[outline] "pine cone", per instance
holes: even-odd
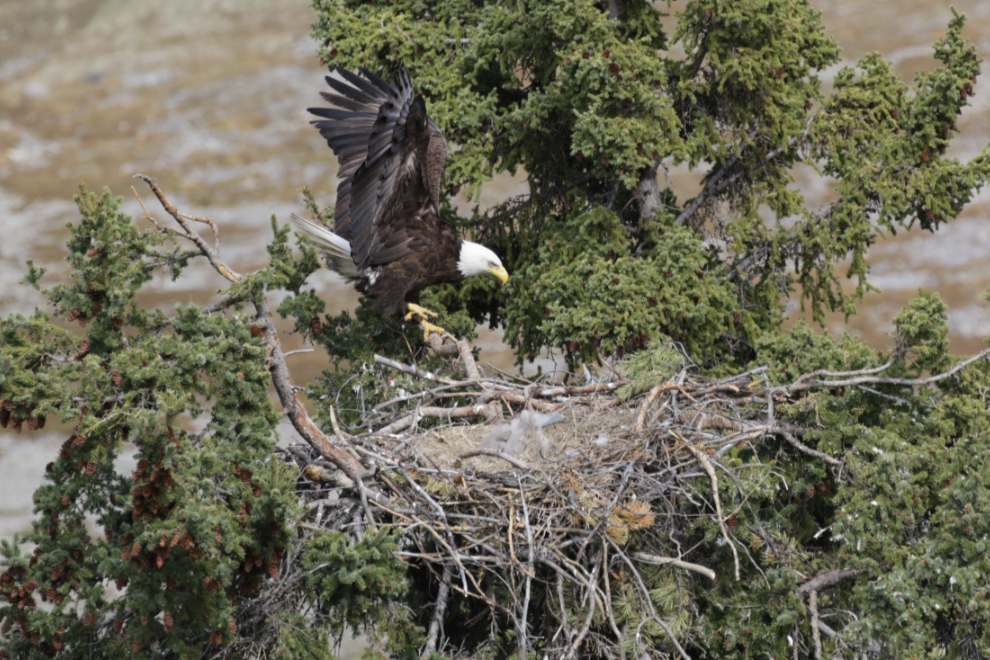
[[[170,633],[173,628],[174,622],[171,612],[165,612],[164,617],[164,623],[166,631]]]
[[[112,543],[114,537],[113,530],[109,526],[105,528],[104,532],[107,543]]]
[[[28,430],[31,431],[37,430],[39,428],[38,417],[28,417],[27,424]]]
[[[115,585],[118,590],[121,590],[125,588],[129,582],[129,578],[126,576],[115,579]]]
[[[7,428],[11,415],[10,411],[7,410],[6,407],[0,407],[0,428]]]
[[[88,476],[92,476],[97,472],[98,465],[95,461],[91,461],[87,463],[86,469],[86,473]]]
[[[62,650],[63,644],[62,640],[58,637],[56,637],[52,640],[52,644],[54,648],[58,651]]]
[[[50,574],[50,578],[52,582],[56,582],[61,578],[64,573],[64,568],[59,567],[52,570]]]
[[[218,646],[222,643],[222,632],[218,629],[214,629],[210,634],[209,639],[211,644]]]
[[[81,311],[77,308],[73,308],[67,316],[67,321],[72,322],[76,320],[81,316]]]
[[[56,631],[58,635],[63,635],[65,631],[66,627],[65,623],[63,621],[59,626]]]
[[[50,601],[54,601],[57,593],[54,587],[49,587],[46,591],[46,598]]]
[[[122,327],[124,323],[122,319],[118,318],[114,318],[112,322],[114,328],[118,329]]]
[[[805,494],[807,498],[808,499],[809,499],[813,498],[816,492],[816,488],[815,485],[809,485],[806,489]]]
[[[250,470],[246,468],[242,468],[240,472],[240,476],[241,480],[244,485],[250,485],[252,474]]]
[[[252,325],[250,329],[251,335],[256,338],[260,338],[264,336],[264,330],[260,326],[256,325]]]
[[[103,309],[101,304],[97,302],[93,304],[92,309],[94,315],[99,315],[102,313]]]
[[[232,620],[230,621],[229,621],[227,625],[228,629],[232,636],[237,634],[237,624]]]
[[[313,335],[318,336],[322,335],[322,322],[318,316],[312,319],[311,324],[311,328]]]
[[[727,520],[729,526],[734,532],[737,528],[738,522],[737,518],[735,514],[730,514]]]
[[[3,623],[0,627],[0,634],[6,636],[10,631],[12,626],[10,622],[5,619]]]
[[[61,499],[62,506],[64,507],[68,507],[71,503],[71,501],[68,495],[63,495]]]
[[[59,525],[59,513],[56,511],[52,511],[50,515],[52,523],[55,525]]]
[[[116,620],[115,618],[113,629],[114,627],[114,632],[119,634],[122,630],[123,624],[123,620],[119,618],[117,618]]]
[[[84,614],[82,621],[84,626],[88,627],[94,625],[98,621],[98,617],[97,612],[89,611]]]
[[[115,386],[119,386],[121,382],[122,377],[119,371],[114,370],[112,374],[112,381]]]
[[[12,412],[10,416],[9,427],[19,433],[20,433],[22,429],[22,419],[17,415]]]
[[[278,577],[279,571],[279,562],[274,556],[267,566],[267,572],[270,578],[275,579]]]
[[[132,644],[132,652],[136,654],[136,653],[140,652],[141,646],[141,641],[137,639],[135,639]]]

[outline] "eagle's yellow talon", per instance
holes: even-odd
[[[429,342],[431,333],[435,333],[440,334],[442,338],[446,331],[443,328],[423,320],[420,324],[424,331],[424,341]]]
[[[411,321],[413,316],[417,315],[425,321],[430,318],[438,318],[438,314],[430,310],[424,308],[416,304],[410,303],[408,305],[409,311],[404,318],[405,321]]]

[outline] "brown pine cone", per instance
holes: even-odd
[[[279,571],[279,562],[274,556],[267,566],[267,572],[270,578],[275,579],[278,577]]]
[[[98,464],[94,461],[87,462],[86,471],[87,476],[93,476],[96,472],[98,468]]]
[[[117,618],[116,620],[115,618],[113,629],[114,627],[114,632],[119,634],[122,630],[123,624],[123,620],[119,618]]]
[[[37,424],[36,427],[39,430],[44,428],[47,420],[47,416],[41,415],[43,416],[37,416],[36,419]]]
[[[242,468],[240,472],[240,476],[242,483],[246,485],[250,485],[252,474],[250,470],[246,468]]]
[[[737,528],[738,522],[737,518],[735,514],[730,514],[727,520],[729,526],[734,532]]]
[[[256,338],[264,337],[264,330],[260,326],[256,325],[252,325],[250,329],[251,335]]]
[[[805,493],[808,500],[814,497],[816,490],[816,489],[815,485],[809,485],[806,489]]]
[[[64,507],[68,507],[71,503],[71,501],[68,495],[63,495],[61,499],[62,506]]]
[[[81,311],[77,308],[73,308],[67,316],[67,322],[73,322],[81,316]]]
[[[311,327],[312,333],[316,336],[320,336],[322,333],[322,322],[318,316],[312,319],[311,323]]]
[[[136,653],[140,652],[141,646],[141,641],[136,639],[135,639],[132,644],[132,653]]]
[[[0,624],[0,634],[6,636],[10,631],[12,626],[9,621],[5,620],[1,626]]]
[[[114,328],[118,329],[122,327],[124,323],[122,319],[118,318],[114,318],[112,322]]]
[[[115,579],[115,585],[118,590],[121,590],[125,588],[129,582],[129,577],[125,576]]]
[[[165,612],[164,617],[164,623],[166,631],[170,633],[173,628],[174,622],[172,614],[169,612]]]
[[[82,621],[84,626],[91,626],[95,624],[98,620],[98,616],[96,612],[90,611],[84,614]]]
[[[237,634],[237,624],[232,620],[230,621],[229,621],[227,625],[228,629],[232,636]]]
[[[59,637],[55,637],[52,641],[52,643],[53,647],[57,650],[61,650],[63,646],[63,642],[62,641]]]
[[[209,639],[211,644],[218,646],[222,643],[222,632],[218,629],[214,629],[210,634]]]
[[[121,382],[122,377],[119,371],[114,370],[112,374],[112,381],[115,386],[119,386]]]
[[[54,587],[49,587],[46,591],[46,598],[50,601],[54,601],[57,593]]]

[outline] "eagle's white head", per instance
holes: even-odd
[[[509,275],[496,254],[489,249],[479,244],[468,241],[462,241],[457,267],[460,273],[466,278],[487,273],[493,273],[503,284],[507,282]]]

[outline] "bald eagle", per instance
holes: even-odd
[[[364,78],[338,66],[339,79],[327,76],[326,81],[335,93],[320,93],[333,108],[311,108],[307,111],[322,119],[312,121],[339,160],[334,231],[293,214],[291,219],[296,230],[312,240],[327,257],[327,265],[353,283],[360,292],[370,297],[385,315],[419,322],[428,341],[430,333],[444,330],[428,321],[438,315],[418,305],[420,291],[429,285],[460,282],[469,277],[492,273],[504,284],[509,275],[496,254],[484,246],[462,239],[453,226],[441,219],[439,212],[440,179],[448,144],[436,123],[427,114],[423,98],[415,95],[407,71],[403,68],[391,84],[365,69]]]

